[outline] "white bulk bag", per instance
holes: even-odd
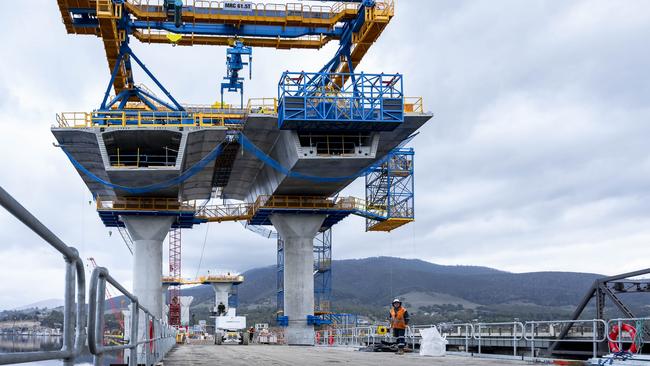
[[[439,332],[435,326],[433,327],[424,329],[420,329],[421,340],[420,345],[420,349],[419,354],[422,356],[434,356],[438,357],[446,355],[446,346],[448,342]]]

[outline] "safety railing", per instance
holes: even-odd
[[[279,103],[278,122],[280,128],[290,128],[307,123],[315,123],[315,126],[321,126],[325,122],[343,126],[354,127],[359,123],[370,124],[378,129],[393,128],[403,121],[404,116],[402,75],[398,74],[369,74],[284,72],[278,85],[278,97]]]
[[[607,324],[604,320],[598,319],[592,319],[590,320],[563,320],[541,321],[530,321],[525,323],[525,339],[530,345],[531,355],[535,355],[535,346],[536,342],[558,343],[565,342],[578,342],[591,341],[593,346],[592,349],[593,357],[597,357],[597,348],[598,344],[606,340]],[[558,340],[557,336],[561,333],[563,329],[567,329],[567,337]],[[590,330],[585,331],[585,327],[591,327]],[[602,334],[597,334],[602,331]]]
[[[640,349],[640,345],[646,343],[648,337],[650,337],[650,331],[647,330],[646,322],[650,322],[650,318],[646,317],[642,318],[622,318],[612,319],[607,322],[607,327],[608,331],[605,333],[607,341],[611,344],[617,345],[618,349],[622,351],[625,350],[624,345],[630,344],[630,348],[634,349],[635,348]]]
[[[196,213],[196,217],[211,222],[234,221],[251,219],[252,213],[252,204],[242,203],[240,204],[207,205],[199,208]]]
[[[97,211],[108,210],[122,210],[145,211],[151,211],[155,210],[166,211],[195,211],[196,207],[195,204],[184,202],[180,202],[176,199],[172,198],[140,197],[121,197],[111,198],[97,197],[96,199]]]
[[[176,337],[176,330],[155,317],[149,310],[140,304],[137,298],[123,287],[109,274],[108,270],[102,267],[96,267],[91,276],[89,296],[88,337],[88,346],[90,351],[94,356],[94,365],[103,365],[104,354],[108,353],[129,350],[129,366],[135,366],[139,364],[152,365],[161,361],[166,353],[174,346]],[[129,340],[127,344],[114,346],[104,346],[104,327],[105,289],[108,282],[131,301],[131,311]]]
[[[135,154],[120,154],[119,152],[116,154],[112,154],[108,155],[111,166],[116,168],[133,167],[137,168],[142,167],[157,167],[161,168],[168,167],[174,167],[176,164],[177,155],[167,155]]]
[[[437,327],[441,335],[445,337],[448,340],[456,340],[464,342],[464,350],[467,351],[472,342],[473,338],[474,330],[474,324],[470,323],[444,323],[437,325]],[[418,329],[426,328],[423,326],[414,326],[414,328],[420,328]]]
[[[277,98],[251,98],[248,102],[246,109],[247,113],[252,114],[277,114],[278,108],[278,103]]]
[[[524,338],[524,333],[525,327],[523,323],[519,322],[496,322],[494,323],[476,323],[474,326],[473,338],[477,340],[478,344],[478,353],[480,354],[482,350],[482,341],[484,337],[489,337],[490,340],[501,340],[512,341],[513,349],[513,355],[517,356],[517,345],[520,340]]]
[[[0,364],[12,364],[61,359],[66,366],[74,364],[74,360],[79,356],[85,343],[86,336],[85,332],[86,320],[85,311],[86,307],[85,298],[86,287],[84,265],[75,248],[68,246],[10,195],[0,187],[0,204],[10,213],[56,250],[63,255],[66,266],[63,313],[64,317],[63,324],[63,344],[61,349],[57,351],[41,351],[18,353],[0,353]]]
[[[424,113],[423,101],[423,97],[405,97],[404,100],[404,112],[409,113]]]
[[[105,111],[83,112],[62,112],[56,116],[59,128],[80,128],[103,127],[189,127],[193,126],[200,127],[221,127],[236,128],[242,124],[243,114],[239,115],[219,112],[211,113],[200,113],[172,111],[145,111],[126,110],[122,111]]]
[[[283,196],[259,195],[253,207],[253,211],[256,211],[261,208],[316,208],[327,209],[335,207],[335,201],[327,198],[315,196]]]
[[[243,7],[233,8],[233,1],[195,0],[185,0],[183,4],[183,17],[192,17],[197,20],[205,20],[209,19],[220,20],[231,17],[256,19],[261,18],[268,22],[285,23],[289,21],[298,21],[326,25],[334,25],[344,17],[355,15],[359,7],[359,3],[337,3],[332,6],[314,5],[295,3],[242,3]],[[164,13],[164,0],[128,0],[127,5],[137,17],[161,17]]]
[[[593,357],[598,357],[598,346],[604,342],[618,344],[619,349],[634,342],[641,344],[650,333],[646,332],[645,322],[649,322],[650,318],[623,318],[606,321],[599,319],[575,320],[556,320],[544,321],[477,323],[442,323],[435,325],[442,336],[454,347],[463,347],[464,352],[471,352],[478,357],[486,355],[484,347],[510,348],[513,355],[505,357],[529,357],[534,359],[538,356],[540,348],[552,349],[555,343],[566,342],[591,344]],[[378,333],[379,325],[346,328],[320,334],[320,345],[339,346],[362,346],[371,345],[391,338],[391,333]],[[420,330],[432,327],[433,325],[408,325],[405,336],[407,343],[414,349],[420,345]],[[637,333],[630,334],[625,331],[623,336],[614,334],[613,329],[620,329],[625,324],[634,327]],[[562,339],[558,338],[564,329],[567,336]],[[321,340],[326,336],[332,337],[327,341]]]

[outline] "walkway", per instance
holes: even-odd
[[[481,359],[449,355],[441,358],[423,357],[416,354],[409,354],[401,356],[390,353],[377,353],[359,352],[349,348],[300,347],[253,345],[248,346],[228,345],[217,346],[213,345],[181,345],[175,347],[167,356],[164,361],[164,366],[211,365],[225,364],[232,366],[267,365],[271,366],[298,365],[319,365],[348,364],[358,366],[370,366],[395,364],[395,360],[400,360],[399,365],[410,366],[426,365],[473,366],[526,365],[524,362],[500,360]]]

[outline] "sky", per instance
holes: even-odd
[[[363,220],[352,216],[333,229],[333,259],[391,256],[415,258],[441,264],[482,265],[515,272],[546,271],[579,271],[612,274],[645,268],[650,254],[650,148],[646,137],[650,135],[650,50],[646,42],[650,29],[650,13],[645,0],[524,0],[399,0],[394,19],[365,58],[357,71],[403,73],[406,96],[423,96],[425,109],[435,114],[411,145],[416,149],[415,197],[416,222],[390,233],[365,233]],[[83,259],[91,257],[130,289],[132,257],[116,232],[102,226],[93,206],[92,196],[62,152],[54,147],[50,127],[56,123],[55,114],[62,111],[90,111],[99,105],[109,77],[101,41],[96,37],[66,35],[55,1],[14,2],[11,12],[0,12],[4,31],[0,73],[0,184],[68,244],[79,250]],[[63,298],[63,261],[60,255],[4,211],[0,209],[0,309],[11,308],[50,298]],[[183,231],[183,275],[190,278],[210,270],[242,271],[275,263],[275,242],[244,229],[239,223],[214,223]],[[132,49],[178,99],[186,103],[212,103],[218,99],[218,84],[225,73],[225,47],[173,47],[169,45],[143,45],[134,40]],[[273,97],[281,71],[316,71],[334,54],[335,44],[318,51],[254,49],[253,80],[246,80],[246,97]],[[343,193],[363,197],[363,182],[357,181]],[[153,86],[140,71],[135,79]]]

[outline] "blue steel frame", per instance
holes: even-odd
[[[314,303],[316,312],[330,312],[332,288],[332,273],[331,269],[332,257],[332,229],[330,228],[325,231],[316,235],[314,242]]]
[[[140,60],[133,52],[127,43],[129,39],[127,36],[120,46],[120,52],[112,72],[104,97],[100,106],[99,111],[109,111],[113,106],[119,102],[118,109],[122,110],[130,98],[135,97],[139,99],[152,110],[156,111],[158,108],[155,103],[157,103],[173,111],[184,111],[184,108],[178,103],[167,89],[160,83],[149,69]],[[157,86],[169,99],[173,105],[167,103],[145,91],[134,84],[131,60],[132,58]],[[117,94],[109,103],[108,99],[118,71],[123,62],[129,76],[128,83],[128,88]]]
[[[336,129],[340,128],[383,131],[394,129],[404,121],[404,103],[402,74],[371,74],[284,72],[278,84],[278,124],[280,129]]]
[[[247,64],[249,67],[249,79],[252,79],[252,48],[245,46],[240,40],[236,40],[233,46],[227,50],[227,58],[226,62],[227,70],[227,76],[223,78],[228,82],[221,82],[221,107],[224,106],[223,94],[225,89],[229,92],[240,92],[240,108],[243,108],[243,98],[244,86],[243,82],[244,78],[239,77],[239,73]],[[248,62],[243,62],[242,56],[248,55]]]
[[[372,213],[386,217],[386,219],[395,218],[401,218],[414,219],[414,148],[398,148],[390,152],[387,161],[371,170],[365,177],[367,210]],[[381,221],[370,217],[366,217],[366,231]]]
[[[228,301],[228,307],[231,308],[231,307],[237,309],[239,304],[238,297],[238,285],[234,283],[229,294]]]
[[[284,314],[284,282],[283,278],[284,268],[284,241],[278,233],[277,240],[277,259],[276,282],[276,304],[277,308],[276,313],[279,316]]]

